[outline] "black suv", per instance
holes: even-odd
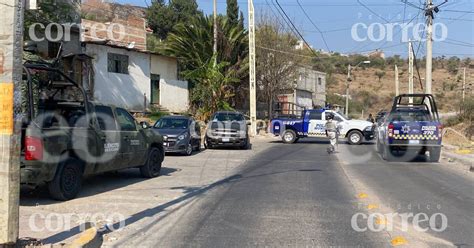
[[[243,114],[233,111],[219,111],[214,114],[211,119],[208,125],[205,137],[205,148],[212,148],[220,146],[228,146],[239,147],[242,149],[249,149],[250,143],[248,132],[248,123],[245,118]]]

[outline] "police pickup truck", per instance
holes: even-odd
[[[420,155],[425,155],[429,152],[428,161],[433,162],[438,162],[440,158],[442,139],[442,125],[440,122],[436,104],[433,96],[429,94],[405,94],[395,97],[391,110],[377,130],[377,151],[381,154],[383,159],[387,160],[396,159],[411,160]]]
[[[339,138],[347,138],[349,144],[361,144],[364,140],[368,141],[374,139],[374,126],[371,122],[359,120],[352,120],[340,113],[326,109],[314,109],[312,110],[303,110],[301,118],[291,119],[293,118],[277,118],[271,120],[270,131],[276,136],[281,136],[284,143],[292,143],[297,142],[300,138],[311,137],[326,137],[325,130],[326,117],[332,114],[339,128]]]

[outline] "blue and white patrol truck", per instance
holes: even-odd
[[[439,162],[442,144],[442,131],[443,127],[440,121],[435,101],[433,96],[429,94],[404,94],[395,97],[390,113],[385,118],[383,122],[377,129],[377,151],[381,154],[383,159],[390,160],[397,158],[407,160],[411,160],[420,155],[427,155],[428,161],[433,162]]]
[[[339,128],[339,138],[347,138],[349,144],[361,144],[364,140],[368,141],[373,139],[375,126],[371,122],[359,120],[353,120],[336,111],[325,109],[314,109],[312,110],[303,110],[301,118],[276,118],[271,120],[270,132],[277,136],[281,136],[284,143],[295,143],[301,138],[311,137],[322,138],[326,137],[325,131],[326,117],[332,114]]]

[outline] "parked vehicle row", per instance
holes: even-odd
[[[180,153],[186,155],[192,155],[193,151],[200,151],[202,140],[201,131],[201,127],[194,118],[187,116],[175,115],[171,115],[160,118],[153,126],[153,130],[163,136],[164,142],[164,148],[165,152],[174,153]],[[248,133],[248,124],[243,114],[235,111],[217,111],[211,118],[207,126],[203,144],[206,149],[210,149],[220,147],[237,147],[243,149],[247,149],[250,145],[250,141]]]

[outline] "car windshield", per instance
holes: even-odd
[[[339,112],[336,113],[341,116],[341,117],[346,120],[350,120],[352,119]]]
[[[185,129],[188,127],[187,122],[188,124],[188,120],[186,119],[176,119],[168,118],[165,118],[158,120],[154,127],[158,129]]]
[[[214,115],[213,120],[214,121],[243,121],[244,119],[243,115],[242,114],[234,113],[218,113]]]

